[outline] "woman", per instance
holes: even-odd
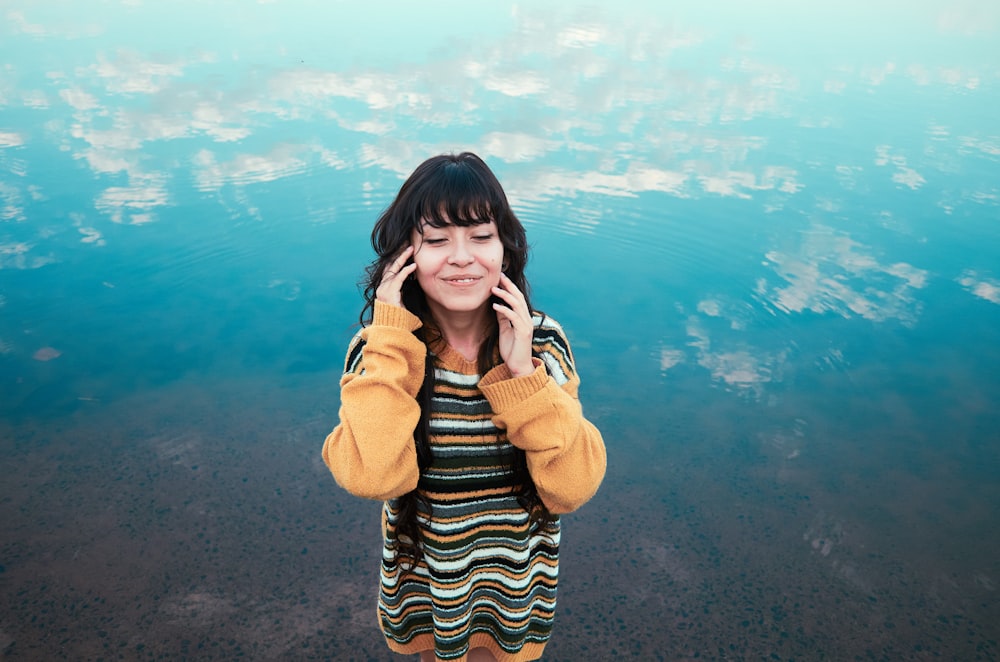
[[[606,456],[601,433],[583,416],[577,393],[579,383],[568,341],[557,322],[531,309],[525,270],[528,248],[524,229],[512,210],[496,177],[477,155],[464,153],[432,157],[416,169],[375,224],[371,241],[378,258],[366,270],[362,328],[349,345],[341,387],[340,422],[324,442],[323,457],[339,484],[355,495],[384,501],[382,520],[384,534],[378,613],[389,648],[401,654],[420,654],[420,660],[495,660],[506,662],[539,659],[549,637],[554,616],[561,514],[576,510],[596,492],[605,472]]]

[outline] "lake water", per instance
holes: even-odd
[[[559,614],[546,660],[817,659],[997,659],[1000,655],[1000,108],[1000,4],[986,1],[802,3],[618,3],[613,11],[583,4],[266,2],[8,2],[0,10],[0,562],[0,657],[7,659],[391,659],[375,623],[380,507],[340,491],[319,457],[323,437],[336,423],[339,375],[362,301],[355,285],[371,255],[367,234],[412,167],[434,153],[472,149],[494,167],[530,234],[533,302],[564,324],[575,347],[585,410],[606,436],[610,470],[598,496],[565,522]]]

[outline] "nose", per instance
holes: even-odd
[[[466,265],[471,263],[474,259],[473,255],[468,249],[467,242],[463,239],[458,239],[452,243],[453,249],[449,257],[449,262],[458,265]]]

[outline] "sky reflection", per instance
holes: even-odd
[[[207,178],[205,185],[244,184],[297,173],[288,163],[290,151],[313,151],[306,164],[327,164],[320,137],[306,147],[279,138],[302,122],[335,124],[337,141],[369,156],[360,163],[407,173],[414,157],[379,155],[384,136],[406,141],[415,154],[444,149],[456,142],[476,144],[489,157],[535,167],[572,163],[571,171],[588,173],[580,190],[622,192],[657,190],[673,195],[708,194],[749,197],[752,191],[800,192],[800,159],[773,160],[783,151],[775,135],[754,123],[761,120],[836,132],[853,119],[837,112],[837,98],[868,99],[882,87],[904,85],[909,96],[928,86],[945,95],[979,93],[995,100],[997,69],[967,62],[986,47],[995,13],[986,3],[929,10],[854,16],[851,25],[862,25],[870,15],[875,30],[901,19],[923,28],[904,41],[866,42],[863,49],[841,49],[836,58],[817,47],[822,59],[790,57],[781,50],[821,36],[824,17],[766,8],[736,26],[685,12],[638,4],[595,15],[571,6],[542,10],[515,7],[493,35],[435,43],[433,37],[410,44],[412,65],[396,61],[332,69],[312,64],[313,35],[305,35],[300,58],[292,42],[280,39],[247,52],[247,41],[228,52],[211,41],[166,50],[153,39],[147,52],[132,44],[113,46],[123,35],[139,33],[159,16],[156,7],[129,3],[114,24],[67,34],[65,28],[45,25],[49,12],[15,5],[7,11],[8,51],[22,54],[4,71],[3,105],[48,112],[32,124],[50,127],[45,136],[33,131],[30,142],[54,142],[88,164],[97,176],[124,174],[129,180],[165,178],[162,161],[149,158],[157,143],[184,141],[192,148],[200,135],[217,144],[215,161],[252,162],[250,179]],[[915,189],[925,183],[924,164],[887,144],[875,143],[875,166],[890,166],[892,182]],[[290,18],[313,4],[276,3],[249,8],[240,25],[251,34],[278,11]],[[996,155],[995,135],[960,135],[952,148],[977,149]],[[920,63],[922,39],[949,45],[947,64]],[[52,39],[75,46],[65,62],[38,55]],[[970,100],[958,98],[958,108],[934,119],[937,139],[949,130],[944,122],[962,115]],[[5,129],[0,140],[5,149],[25,145],[26,136]],[[173,152],[185,164],[208,156],[178,146]],[[830,155],[816,155],[830,167],[864,167],[872,162],[829,164]],[[326,11],[330,20],[348,8],[335,2]],[[538,195],[561,195],[566,184],[558,183]],[[138,195],[152,208],[160,196]],[[780,18],[784,29],[777,33],[769,22]],[[239,151],[224,148],[226,143],[241,143]],[[851,11],[836,12],[842,23]]]
[[[611,12],[573,3],[481,8],[441,2],[418,10],[399,2],[377,19],[347,3],[284,2],[191,4],[105,3],[103,13],[85,16],[70,3],[7,3],[2,31],[6,64],[0,74],[0,267],[33,270],[63,260],[57,233],[43,221],[55,200],[73,199],[66,216],[80,244],[105,250],[109,243],[107,223],[139,226],[164,222],[196,197],[214,196],[230,216],[266,221],[263,191],[313,177],[344,177],[340,198],[380,206],[378,195],[430,153],[471,147],[496,164],[517,206],[544,214],[547,201],[572,204],[571,218],[544,218],[563,234],[596,236],[611,244],[635,240],[633,231],[606,208],[608,198],[632,199],[639,218],[659,224],[664,198],[736,205],[701,230],[752,236],[767,272],[744,286],[770,314],[831,314],[914,325],[921,315],[921,290],[938,277],[985,301],[997,303],[994,251],[945,272],[919,259],[922,244],[957,240],[945,219],[997,214],[1000,126],[988,110],[998,101],[1000,11],[991,2],[909,4],[887,2],[803,8],[778,2],[757,6],[670,7],[650,2],[629,3]],[[337,217],[335,194],[312,201],[304,215],[319,222]],[[957,243],[995,243],[997,228],[977,222]],[[903,242],[882,252],[885,234],[873,235],[874,225],[898,234]],[[762,235],[746,224],[759,211],[769,218]],[[80,180],[81,166],[97,188]],[[426,29],[406,30],[408,20]]]

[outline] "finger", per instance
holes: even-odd
[[[511,319],[516,316],[510,308],[498,302],[495,302],[491,305],[496,312],[498,317],[499,322],[503,318]]]
[[[527,305],[526,300],[524,295],[511,278],[501,271],[499,285],[504,289],[514,295],[518,301],[524,303],[525,307]]]
[[[495,286],[491,288],[491,292],[496,295],[505,301],[509,303],[513,304],[517,302],[517,297],[513,293],[506,290],[499,286]]]
[[[530,318],[527,303],[521,293],[517,290],[509,291],[498,286],[492,288],[492,292],[498,297],[508,304],[512,310],[517,311],[517,314],[526,319]]]
[[[511,298],[515,301],[524,302],[524,296],[511,279],[501,272],[500,281],[494,288],[498,293],[503,293],[505,299]]]
[[[402,251],[386,270],[383,275],[382,282],[388,281],[401,276],[405,278],[416,269],[416,263],[404,264],[409,257],[409,253],[412,252],[412,246],[408,246]]]
[[[394,261],[396,263],[401,264],[409,257],[412,252],[414,248],[412,244],[408,244],[398,253]]]
[[[493,308],[497,314],[498,323],[502,326],[504,321],[508,322],[511,328],[523,328],[527,321],[525,317],[519,314],[512,309],[499,303],[493,302]]]
[[[399,270],[398,275],[400,278],[404,279],[416,271],[417,267],[416,263],[411,263],[404,266]]]
[[[493,306],[497,314],[497,322],[501,329],[501,331],[505,328],[514,328],[514,321],[504,312],[510,309],[506,309],[499,304],[494,303]]]
[[[505,272],[500,272],[500,280],[504,287],[512,292],[516,293],[518,295],[523,296],[523,295],[513,280],[508,277]]]
[[[407,246],[398,253],[389,267],[389,271],[394,272],[399,272],[407,260],[411,255],[413,251],[413,247],[412,244]]]

